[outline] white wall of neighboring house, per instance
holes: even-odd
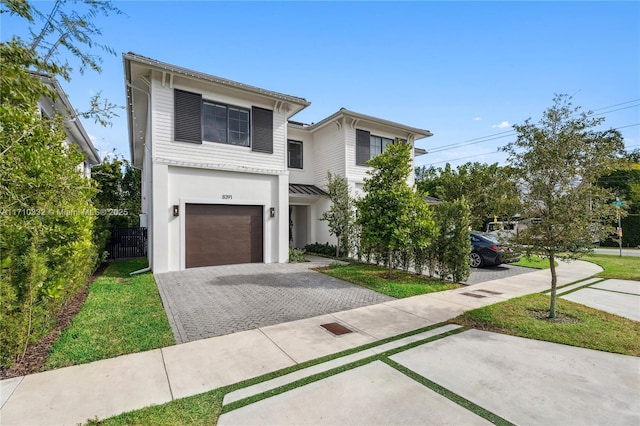
[[[54,78],[36,73],[32,73],[33,76],[40,79],[44,84],[55,91],[58,96],[55,100],[47,97],[42,96],[38,105],[42,114],[47,117],[53,117],[59,113],[63,118],[63,126],[66,136],[66,143],[76,145],[85,156],[85,160],[76,167],[79,173],[87,178],[91,178],[91,166],[99,164],[100,160],[98,153],[93,145],[80,120],[75,114],[66,94],[58,82]]]

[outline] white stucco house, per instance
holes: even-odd
[[[60,114],[63,118],[64,130],[66,134],[66,144],[76,144],[85,155],[85,159],[83,163],[78,165],[78,170],[86,177],[91,177],[91,166],[96,165],[100,163],[100,157],[90,138],[76,114],[66,94],[57,80],[50,76],[45,74],[32,72],[33,76],[38,79],[49,88],[53,90],[57,95],[55,99],[46,96],[42,96],[38,104],[41,114],[47,117],[52,117],[56,114]]]
[[[430,136],[432,132],[343,109],[311,125],[290,120],[295,114],[311,104],[306,99],[266,90],[154,60],[134,53],[123,54],[132,165],[142,169],[142,222],[148,226],[150,267],[157,273],[201,266],[260,262],[269,263],[287,262],[289,246],[300,247],[315,242],[335,244],[335,237],[330,236],[326,223],[318,220],[330,203],[325,194],[327,171],[346,177],[354,193],[360,192],[368,169],[365,163],[398,137],[413,145],[416,140]],[[415,147],[414,153],[421,154],[425,151]]]

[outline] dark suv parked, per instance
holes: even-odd
[[[495,235],[479,232],[470,232],[472,250],[469,255],[471,267],[476,268],[486,266],[497,265],[516,262],[520,260],[520,254],[514,251],[508,246],[499,242]]]

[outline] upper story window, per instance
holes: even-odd
[[[356,164],[366,166],[367,161],[383,152],[389,144],[395,143],[393,139],[379,136],[371,135],[371,133],[364,130],[356,129]]]
[[[388,145],[393,143],[393,139],[387,138],[371,135],[370,138],[370,159],[380,154],[385,150]]]
[[[250,135],[249,120],[250,114],[248,109],[241,108],[207,101],[203,101],[203,140],[212,142],[227,143],[233,145],[250,146]]]
[[[288,168],[303,169],[303,147],[301,141],[288,140]]]
[[[273,153],[273,111],[254,106],[250,109],[233,106],[203,99],[201,94],[175,89],[174,94],[174,137],[176,141],[200,144],[204,141],[224,143],[233,145],[250,147],[253,152]]]

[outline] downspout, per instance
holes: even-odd
[[[142,89],[132,85],[129,81],[126,81],[126,85],[131,89],[136,89],[142,92],[147,95],[148,102],[147,115],[147,124],[146,122],[147,129],[147,133],[150,129],[151,117],[151,97],[150,93]],[[136,275],[151,271],[152,268],[151,263],[148,267],[137,270],[130,273],[130,276]],[[147,145],[145,140],[144,149],[146,150],[148,149]],[[149,182],[150,187],[152,182]],[[152,154],[149,152],[147,153],[150,155]],[[151,179],[152,181],[152,176]]]

